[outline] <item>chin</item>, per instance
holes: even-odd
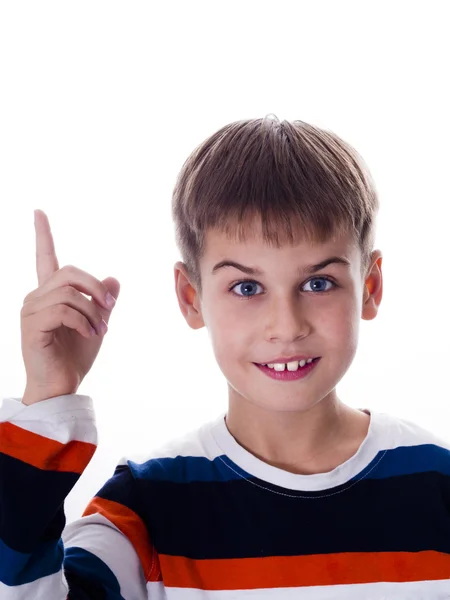
[[[316,394],[310,392],[307,397],[303,397],[298,392],[289,394],[283,393],[267,395],[267,388],[259,393],[254,390],[242,393],[238,393],[235,389],[234,393],[238,401],[245,401],[257,408],[277,413],[294,412],[305,412],[311,409],[323,399],[323,395],[318,398]]]

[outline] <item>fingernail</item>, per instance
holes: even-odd
[[[107,292],[105,299],[106,304],[109,309],[113,308],[116,302],[116,299],[112,296],[110,292]]]
[[[108,332],[108,327],[105,321],[103,319],[99,327],[100,331],[102,335],[106,334],[107,330]]]

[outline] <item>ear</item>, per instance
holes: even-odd
[[[375,250],[372,254],[371,266],[369,270],[364,283],[362,317],[365,320],[371,320],[375,318],[378,312],[378,309],[382,299],[383,290],[382,267],[382,262],[383,258],[380,250]]]
[[[186,266],[184,263],[179,261],[174,266],[175,288],[180,309],[188,324],[193,329],[198,329],[205,326],[201,312],[200,298],[195,287],[191,284]]]

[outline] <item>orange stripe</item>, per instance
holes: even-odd
[[[71,441],[65,444],[50,439],[7,422],[2,422],[0,426],[0,452],[41,469],[50,471],[71,472],[81,474],[89,463],[96,449],[94,444],[78,441]]]
[[[147,529],[141,518],[133,511],[120,503],[99,497],[95,497],[91,500],[82,516],[86,516],[97,513],[101,514],[115,525],[130,541],[139,557],[147,581],[161,581],[161,575],[158,557],[156,552],[150,541]]]
[[[390,581],[395,582],[406,582],[448,579],[450,571],[450,555],[433,551],[412,552],[397,552],[337,553],[336,554],[236,559],[191,559],[177,556],[159,555],[160,566],[166,587],[196,588],[211,590],[227,590],[337,585],[370,583]]]

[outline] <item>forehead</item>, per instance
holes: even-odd
[[[214,229],[208,230],[205,237],[202,262],[209,265],[214,262],[225,259],[231,259],[256,263],[264,261],[296,260],[300,266],[314,261],[318,262],[332,255],[344,256],[353,262],[358,259],[359,249],[353,237],[348,233],[338,233],[324,242],[304,239],[300,233],[295,236],[293,240],[282,240],[278,245],[265,240],[260,229],[255,228],[249,229],[242,240],[238,236]]]

